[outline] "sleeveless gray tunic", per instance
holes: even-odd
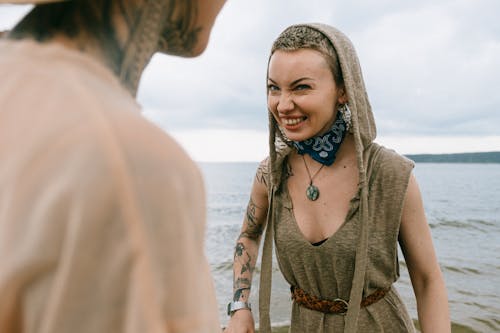
[[[275,233],[276,253],[281,272],[290,284],[301,288],[311,295],[324,299],[333,300],[337,298],[348,300],[352,283],[355,263],[355,254],[360,224],[367,222],[359,220],[359,193],[351,200],[349,210],[343,225],[325,242],[319,246],[314,246],[304,238],[294,218],[292,202],[287,189],[285,179],[275,197],[277,218],[274,225]],[[368,257],[363,294],[363,298],[378,289],[390,287],[399,277],[397,243],[403,204],[413,162],[392,151],[373,143],[364,152],[367,167],[369,214],[373,216],[372,222],[368,227]],[[393,286],[388,294],[381,300],[360,310],[358,321],[358,332],[414,332],[414,327],[410,316]],[[308,309],[293,303],[290,332],[344,332],[344,315],[326,314]]]

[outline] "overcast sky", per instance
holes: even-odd
[[[267,115],[265,95],[265,74],[268,54],[271,43],[281,31],[289,25],[302,22],[322,22],[334,25],[349,36],[357,49],[378,129],[377,141],[402,153],[443,153],[500,150],[500,1],[496,0],[426,0],[414,1],[384,0],[344,1],[322,0],[299,1],[289,0],[229,0],[217,19],[208,48],[202,56],[195,59],[186,59],[156,55],[146,70],[140,85],[138,99],[147,117],[174,136],[182,144],[195,160],[260,160],[267,155]],[[0,29],[10,28],[29,7],[9,6],[0,6]]]

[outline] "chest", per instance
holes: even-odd
[[[292,172],[286,183],[288,194],[292,203],[293,214],[298,227],[306,240],[315,243],[330,237],[345,223],[346,217],[351,207],[351,202],[356,195],[358,190],[358,170],[356,165],[340,164],[328,167],[323,167],[312,180],[312,184],[318,189],[319,195],[316,201],[310,200],[306,194],[307,189],[311,184],[311,178],[305,169],[298,165],[294,168],[292,164]]]

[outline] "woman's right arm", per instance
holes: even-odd
[[[250,199],[247,208],[242,227],[241,232],[237,240],[235,248],[233,266],[233,301],[249,302],[250,293],[252,278],[258,256],[259,246],[262,234],[265,227],[267,217],[268,201],[267,186],[268,174],[267,161],[263,161],[259,166],[253,184]],[[250,309],[241,309],[233,313],[224,332],[229,333],[250,333],[254,332],[254,320]]]

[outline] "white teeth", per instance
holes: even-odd
[[[294,119],[287,118],[282,120],[285,125],[295,125],[303,121],[303,119],[301,118],[292,118]]]

